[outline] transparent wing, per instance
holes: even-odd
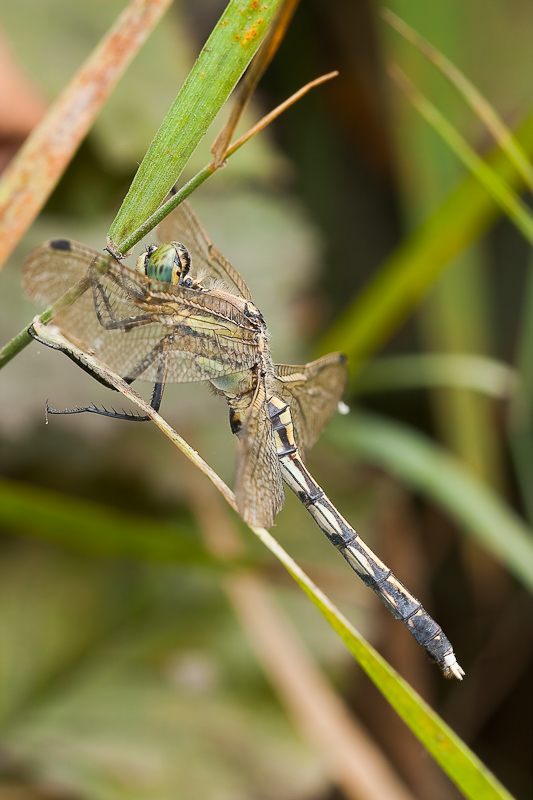
[[[92,265],[96,267],[115,264],[115,260],[74,241],[63,239],[55,239],[42,243],[30,253],[23,266],[23,287],[29,299],[37,305],[46,307],[53,303],[80,280],[89,275]],[[64,333],[76,339],[82,349],[86,349],[101,334],[102,329],[95,312],[92,287],[90,287],[71,305],[54,318],[54,323],[61,327]]]
[[[81,297],[55,317],[54,322],[83,349],[93,352],[114,371],[126,378],[147,380],[154,382],[160,378],[159,365],[164,356],[166,367],[166,381],[185,382],[208,380],[215,375],[223,375],[249,368],[257,362],[256,330],[244,314],[240,305],[214,291],[207,293],[149,280],[127,267],[80,244],[65,240],[55,240],[42,245],[31,253],[24,267],[24,286],[29,297],[37,303],[50,304],[81,278],[90,275],[92,285]]]
[[[67,239],[55,239],[43,243],[33,250],[25,261],[23,268],[23,287],[29,299],[37,305],[50,305],[81,279],[87,275],[91,264],[116,263],[114,259],[97,252],[86,246]]]
[[[191,256],[194,273],[205,272],[213,279],[223,281],[230,292],[235,293],[247,300],[252,301],[252,296],[244,280],[234,268],[211,242],[198,218],[188,203],[184,201],[158,225],[156,231],[160,242],[179,241],[187,247]]]
[[[274,383],[275,391],[290,405],[296,432],[297,443],[303,455],[315,442],[341,399],[346,386],[347,374],[346,357],[341,353],[333,353],[302,366],[284,365],[275,365],[276,378]]]
[[[284,501],[284,493],[279,463],[276,451],[272,426],[266,410],[266,392],[262,381],[260,381],[247,418],[239,435],[237,455],[237,466],[235,484],[235,492],[239,511],[244,520],[253,526],[272,527],[276,515],[282,508]]]

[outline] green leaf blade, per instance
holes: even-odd
[[[24,537],[51,542],[66,548],[102,558],[128,558],[158,562],[183,563],[212,566],[215,562],[191,533],[189,526],[167,524],[163,521],[121,511],[113,507],[68,496],[57,492],[4,479],[0,483],[0,521],[5,528]]]
[[[345,352],[354,368],[371,353],[384,343],[389,335],[408,317],[433,285],[451,260],[485,233],[501,212],[493,199],[473,175],[469,175],[442,203],[439,208],[402,242],[378,270],[364,289],[349,305],[319,344],[317,355],[336,350]],[[524,187],[523,179],[501,150],[497,149],[487,159],[487,163],[498,176],[516,191]],[[529,115],[515,135],[520,145],[530,156],[533,152],[533,115]]]
[[[109,230],[108,237],[113,247],[120,253],[122,242],[155,211],[178,178],[193,152],[260,46],[280,5],[282,0],[271,0],[262,3],[231,0],[203,48],[185,82],[154,138],[143,160],[121,207]]]
[[[315,585],[267,531],[253,528],[254,532],[281,562],[320,611],[376,686],[419,740],[466,797],[472,800],[513,800],[511,796],[496,778],[467,746],[431,708],[395,671],[359,633],[329,599]]]
[[[529,590],[533,592],[533,537],[529,528],[501,499],[463,466],[460,461],[428,438],[401,425],[368,413],[359,412],[350,419],[334,420],[328,429],[328,439],[345,452],[357,452],[399,476],[401,480],[430,497],[462,524],[478,542],[503,563]]]

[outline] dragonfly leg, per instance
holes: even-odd
[[[165,350],[160,342],[134,369],[130,375],[123,379],[130,386],[158,357],[160,360],[158,366],[157,379],[154,385],[149,405],[157,412],[161,405],[165,384],[164,379],[167,367],[167,360],[165,356]],[[94,405],[72,409],[54,409],[46,403],[46,413],[54,415],[86,413],[93,413],[111,418],[137,422],[149,421],[151,416],[130,412],[119,412]],[[87,364],[68,349],[48,342],[38,336],[31,325],[28,331],[31,337],[40,343],[64,353],[78,366],[107,388],[117,391],[116,387],[111,384],[90,368]]]
[[[94,405],[95,404],[85,407],[78,407],[74,409],[66,409],[60,410],[50,407],[47,401],[46,408],[46,414],[58,415],[84,413],[94,413],[99,415],[121,420],[137,422],[142,422],[151,420],[150,416],[131,412],[118,412],[114,409],[108,409]],[[161,404],[165,384],[159,380],[154,385],[150,402],[150,406],[157,412]],[[111,385],[106,383],[87,368],[84,369],[98,379],[102,383],[112,389],[117,390]],[[125,379],[126,383],[131,384],[131,380]]]
[[[149,314],[137,315],[139,316],[118,317],[115,312],[107,290],[103,285],[101,281],[93,277],[93,295],[96,315],[101,326],[106,330],[118,330],[116,329],[130,330],[141,325],[146,325],[153,322],[153,316]]]
[[[46,414],[59,415],[85,413],[92,413],[114,419],[136,422],[150,421],[151,417],[147,415],[143,415],[133,412],[118,412],[114,409],[108,409],[102,406],[91,405],[86,407],[79,407],[72,409],[55,409],[49,406],[46,401]],[[161,404],[164,387],[163,383],[157,381],[154,385],[150,405],[157,413]],[[110,389],[115,389],[115,387],[108,385]]]

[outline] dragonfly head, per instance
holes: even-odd
[[[166,283],[184,285],[191,265],[190,255],[186,247],[178,242],[171,242],[157,247],[153,245],[149,246],[146,252],[138,258],[136,270],[148,278]]]

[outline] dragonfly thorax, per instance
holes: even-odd
[[[136,270],[151,279],[171,284],[186,285],[186,279],[190,269],[191,261],[187,248],[179,242],[172,242],[158,246],[152,245],[138,258]]]

